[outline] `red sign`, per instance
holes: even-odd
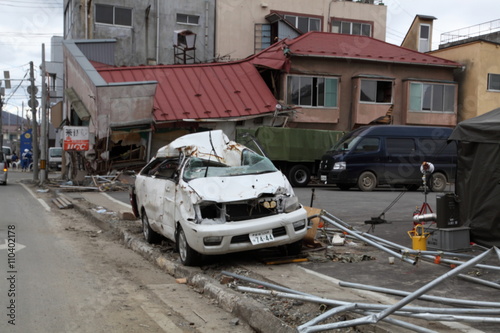
[[[63,148],[66,151],[70,150],[85,151],[89,151],[89,132],[88,127],[84,126],[64,126],[63,129],[64,133],[64,137]]]

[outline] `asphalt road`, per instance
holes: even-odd
[[[135,252],[125,249],[118,240],[114,228],[104,229],[74,209],[59,210],[50,202],[54,194],[29,185],[24,186],[17,181],[21,179],[31,179],[32,173],[11,172],[7,186],[0,186],[0,308],[0,332],[142,332],[161,332],[184,333],[195,332],[248,333],[254,331],[244,323],[234,324],[234,316],[213,305],[210,299],[203,298],[186,284],[180,284],[171,276]]]

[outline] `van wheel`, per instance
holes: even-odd
[[[289,173],[289,177],[288,177],[292,186],[297,187],[306,187],[310,180],[310,172],[308,168],[306,166],[302,165],[295,165],[290,169]]]
[[[447,184],[447,180],[445,175],[444,174],[439,172],[436,172],[431,175],[429,187],[430,187],[431,191],[436,192],[443,192],[445,189]]]
[[[153,244],[158,242],[161,236],[151,229],[149,222],[149,220],[145,211],[144,210],[141,217],[142,221],[143,233],[145,240],[149,243]]]
[[[180,260],[183,265],[188,266],[198,266],[201,262],[201,255],[190,247],[188,243],[183,229],[179,226],[177,234],[177,239],[176,241],[179,253]]]
[[[376,175],[369,171],[366,171],[362,173],[358,179],[358,186],[361,191],[371,191],[375,188],[377,184],[377,180]]]

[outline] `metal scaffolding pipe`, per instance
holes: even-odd
[[[352,229],[346,228],[347,230],[341,229],[347,232],[351,235],[359,239],[356,235],[363,237],[363,239],[360,239],[386,252],[391,251],[384,247],[380,246],[375,242],[367,242],[365,238],[376,240],[385,244],[402,250],[413,251],[413,250],[398,244],[391,242],[368,233],[363,233],[359,231]],[[441,262],[446,263],[458,265],[462,265],[464,262],[456,260],[441,258]],[[500,266],[495,266],[478,264],[476,267],[485,269],[496,270],[500,270]],[[323,219],[325,219],[325,215],[334,220],[345,225],[346,223],[331,214],[327,212],[324,212]],[[426,259],[433,260],[435,259],[432,255],[423,254],[421,257]],[[458,257],[463,256],[460,254],[454,254],[447,251],[447,255]],[[416,265],[416,261],[409,261],[404,258],[403,260]],[[404,256],[399,254],[395,256],[399,258],[405,257]],[[497,254],[500,259],[500,251],[498,250]],[[393,252],[389,252],[393,255]],[[338,227],[340,225],[335,225]]]
[[[224,275],[233,277],[241,280],[259,285],[265,286],[272,289],[290,293],[295,294],[307,296],[314,296],[312,295],[294,290],[274,284],[269,283],[267,282],[261,281],[244,276],[233,273],[226,271],[225,271],[220,272]]]
[[[488,269],[491,270],[500,271],[500,266],[494,266],[488,265],[478,264],[474,266],[480,268],[484,269]],[[451,264],[460,265],[464,264],[464,262],[456,260],[441,258],[440,262],[441,261],[443,263],[447,263]],[[421,257],[427,258],[432,260],[435,259],[431,256],[427,256],[425,255]]]
[[[355,325],[375,323],[385,318],[403,307],[410,302],[420,297],[427,291],[433,288],[448,278],[457,275],[462,271],[470,267],[475,265],[483,260],[485,256],[491,253],[493,249],[490,249],[485,252],[454,269],[433,280],[388,308],[378,313],[361,318],[349,321],[327,325],[328,329],[350,327]]]
[[[279,297],[327,305],[337,307],[352,304],[352,302],[328,299],[312,295],[307,296],[283,292],[278,292],[243,286],[238,286],[237,290],[245,292],[269,296]],[[406,306],[402,308],[402,312],[423,313],[457,314],[463,314],[500,315],[500,309],[485,309],[463,308],[450,308]],[[375,310],[383,310],[389,307],[391,305],[364,303],[356,303],[358,309],[377,311]]]
[[[399,320],[392,318],[388,317],[383,320],[394,325],[398,326],[420,333],[437,333],[436,331],[432,330],[413,324],[400,320]],[[353,311],[365,315],[369,315],[372,314],[368,311]]]
[[[470,316],[452,315],[448,314],[418,313],[419,314],[413,313],[405,313],[397,312],[398,315],[406,316],[408,317],[427,320],[430,321],[460,321],[464,322],[487,323],[500,323],[500,318],[496,317],[488,317]]]
[[[364,236],[393,247],[399,249],[403,254],[428,255],[442,255],[456,257],[472,258],[475,256],[466,254],[441,251],[426,251],[414,250],[396,243],[391,242],[374,235],[366,233],[357,232]]]
[[[328,214],[330,216],[324,216],[321,218],[325,221],[334,225],[340,229],[350,234],[358,239],[371,245],[381,250],[394,256],[399,258],[404,261],[415,265],[416,261],[410,259],[405,257],[399,253],[382,246],[379,244],[367,238],[362,236],[357,232],[346,227],[341,223],[336,220],[342,221],[330,214]]]
[[[299,332],[317,332],[316,328],[307,328],[310,326],[330,317],[335,314],[357,309],[365,308],[372,309],[384,309],[388,305],[342,302],[344,301],[328,300],[314,296],[305,296],[296,294],[271,291],[247,287],[240,286],[236,289],[240,291],[248,292],[265,295],[280,297],[331,305],[336,307],[328,312],[317,317],[299,327]],[[384,318],[384,320],[394,325],[410,329],[416,332],[425,333],[434,333],[434,331],[419,327],[420,326],[415,325],[391,318]],[[421,312],[427,312],[430,310],[421,308]]]
[[[463,279],[481,284],[488,286],[493,288],[500,289],[500,284],[482,279],[468,275],[460,274],[458,276]]]
[[[420,295],[419,299],[428,301],[432,301],[441,303],[461,305],[466,306],[480,306],[487,307],[500,308],[500,302],[484,302],[468,300],[457,299],[428,295]],[[411,293],[409,292],[393,289],[379,287],[342,281],[338,284],[343,287],[347,287],[359,289],[379,292],[401,296],[407,296]]]

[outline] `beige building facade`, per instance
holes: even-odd
[[[312,31],[331,32],[364,35],[385,41],[386,29],[387,7],[380,1],[369,1],[363,2],[320,0],[311,1],[295,0],[266,0],[260,1],[250,0],[217,0],[216,5],[216,16],[215,43],[216,57],[223,60],[235,60],[245,58],[269,46],[278,40],[297,37],[301,33]],[[285,18],[287,22],[280,21],[280,18]]]
[[[458,121],[461,121],[478,116],[497,108],[500,106],[500,44],[493,42],[482,40],[476,40],[471,42],[453,46],[431,52],[433,55],[458,62],[465,66],[460,70],[455,72],[455,78],[459,84],[458,103]]]

